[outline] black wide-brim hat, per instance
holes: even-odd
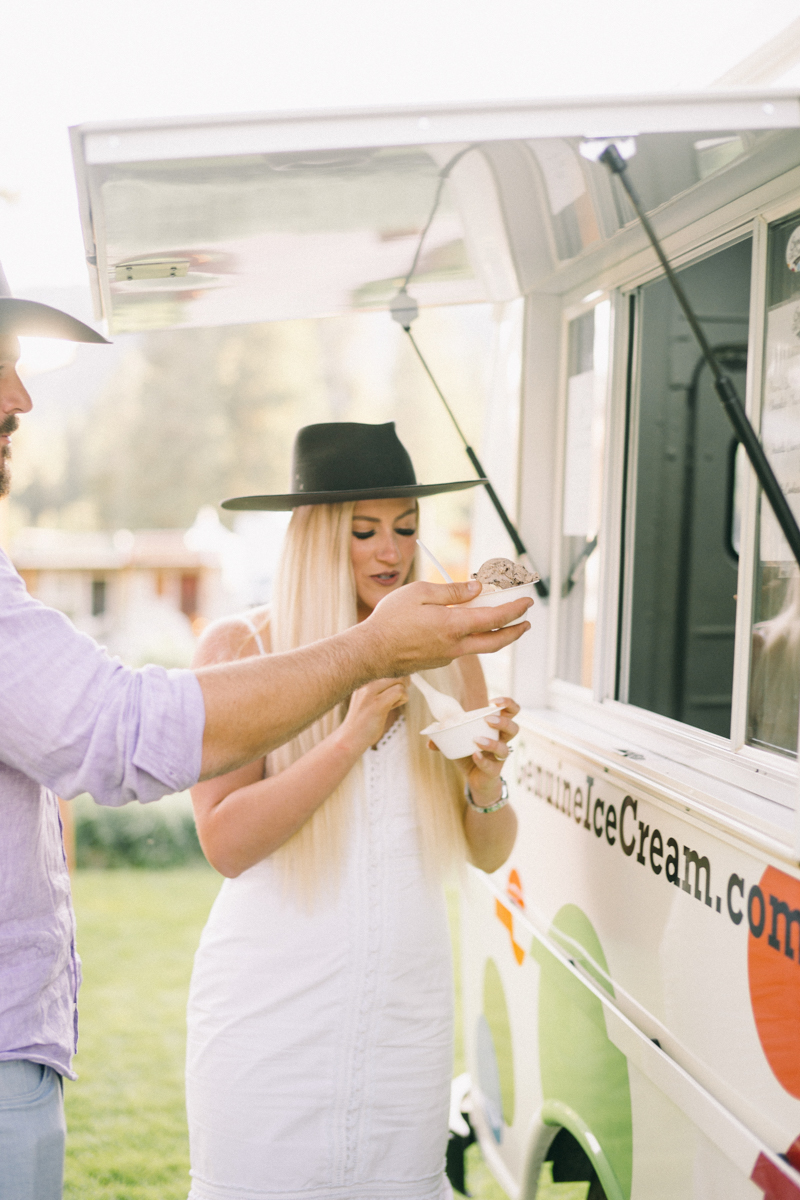
[[[1,266],[0,267],[0,335],[28,336],[63,339],[76,342],[109,344],[106,338],[89,326],[71,315],[43,303],[13,297]]]
[[[348,422],[332,422],[310,425],[299,430],[294,443],[292,473],[292,492],[280,495],[255,495],[236,497],[222,502],[223,509],[242,511],[284,511],[305,505],[342,503],[364,499],[417,498],[474,487],[485,482],[482,478],[434,484],[421,484],[417,482],[410,456],[396,434],[394,422],[377,425]]]

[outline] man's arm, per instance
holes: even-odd
[[[150,666],[134,671],[111,657],[89,637],[77,631],[63,615],[31,598],[5,555],[0,550],[0,761],[68,799],[87,791],[101,804],[118,805],[134,800],[146,802],[193,785],[198,780],[254,760],[285,741],[367,681],[440,664],[462,654],[490,652],[517,639],[528,624],[493,633],[487,632],[495,622],[519,617],[531,601],[521,600],[497,609],[444,608],[474,596],[474,586],[413,584],[384,599],[367,621],[341,635],[288,654],[201,669],[196,673]]]
[[[524,598],[493,609],[464,609],[459,604],[476,596],[480,585],[473,581],[450,585],[413,583],[384,598],[367,620],[341,634],[292,652],[199,669],[197,675],[203,694],[206,713],[201,779],[232,770],[258,758],[283,743],[371,679],[398,676],[443,665],[462,655],[493,652],[517,640],[529,627],[527,622],[504,629],[497,629],[498,622],[511,621],[522,615],[533,601]]]

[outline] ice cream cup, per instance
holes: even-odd
[[[436,722],[421,731],[421,736],[431,739],[447,759],[456,759],[471,756],[478,748],[475,743],[475,738],[484,737],[495,740],[499,737],[498,730],[487,724],[486,717],[501,710],[495,704],[484,708],[465,712],[461,720],[442,723]]]
[[[484,607],[494,607],[509,603],[514,600],[524,597],[534,597],[535,581],[494,592],[483,593],[471,600],[464,603],[463,607],[475,608]],[[507,623],[509,625],[514,625],[528,619],[527,611],[523,616]]]

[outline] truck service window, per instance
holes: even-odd
[[[666,280],[662,279],[641,287],[638,298],[637,367],[633,380],[630,415],[628,532],[627,605],[623,627],[627,634],[620,675],[620,700],[723,736],[730,736],[731,701],[738,557],[735,543],[736,443],[700,352]],[[750,287],[751,242],[748,238],[680,271],[682,283],[721,362],[744,397]]]
[[[748,741],[752,744],[792,754],[797,752],[798,714],[800,707],[800,576],[788,546],[764,497],[759,506],[759,551],[757,555],[748,718]],[[800,212],[770,227],[768,246],[765,347],[761,431],[765,451],[796,515],[800,515],[800,273]]]
[[[588,688],[593,684],[593,658],[598,599],[599,567],[598,539],[602,497],[602,475],[605,435],[606,388],[609,351],[610,304],[605,300],[569,323],[567,350],[567,383],[563,501],[562,508],[562,579],[559,618],[558,677]]]

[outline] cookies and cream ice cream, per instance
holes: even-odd
[[[499,557],[486,560],[473,577],[482,584],[482,594],[504,590],[521,585],[535,582],[538,577],[521,564],[512,561],[506,558]]]

